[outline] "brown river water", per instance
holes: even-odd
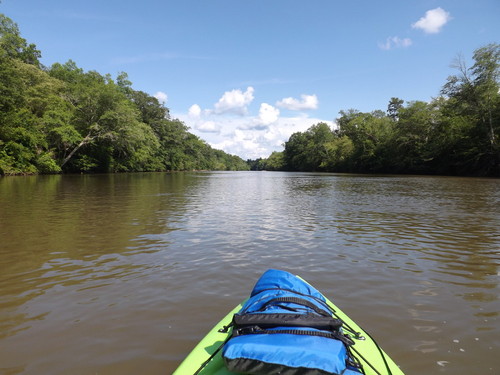
[[[269,268],[285,269],[308,280],[368,331],[407,374],[500,374],[500,180],[493,179],[256,172],[210,172],[202,173],[172,173],[16,177],[0,178],[0,375],[27,374],[169,374],[217,321],[248,295],[258,277]]]

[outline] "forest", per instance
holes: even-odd
[[[47,67],[40,63],[41,53],[36,46],[22,38],[17,23],[0,13],[0,176],[21,174],[204,170],[263,170],[456,175],[500,177],[500,44],[494,43],[479,48],[473,53],[473,65],[468,67],[463,57],[457,57],[453,63],[456,73],[446,79],[439,96],[429,101],[408,101],[395,97],[391,98],[386,109],[363,113],[355,109],[341,110],[333,128],[325,123],[313,124],[307,131],[294,133],[284,144],[284,151],[274,152],[266,159],[248,160],[214,149],[204,141],[190,132],[185,123],[171,117],[168,109],[153,96],[133,89],[126,73],[122,72],[116,78],[93,71],[84,71],[72,60]]]
[[[249,161],[252,170],[320,171],[329,172],[417,174],[428,174],[500,177],[500,147],[499,143],[500,123],[500,45],[495,43],[477,49],[473,55],[473,65],[468,68],[463,57],[457,57],[452,65],[456,70],[456,74],[448,77],[441,90],[440,96],[429,101],[407,101],[394,97],[390,99],[386,110],[377,110],[367,113],[352,109],[341,111],[333,129],[325,123],[319,123],[310,127],[307,131],[294,133],[284,144],[284,151],[272,153],[268,158]]]
[[[72,61],[54,64],[48,68],[40,63],[41,53],[34,44],[30,44],[22,37],[16,22],[0,13],[0,175],[36,174],[41,173],[74,173],[194,170],[249,170],[248,164],[239,157],[214,149],[205,142],[189,132],[187,126],[179,120],[171,118],[168,109],[155,98],[144,92],[134,90],[126,73],[120,73],[116,78],[93,71],[85,72]]]

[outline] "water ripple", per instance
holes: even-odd
[[[496,203],[500,202],[499,180],[428,177],[366,176],[300,173],[219,173],[144,174],[89,176],[48,176],[0,181],[0,216],[2,239],[0,246],[0,348],[0,364],[11,371],[25,374],[48,373],[122,373],[129,366],[151,374],[171,371],[212,324],[246,295],[258,276],[268,267],[281,268],[301,275],[329,296],[372,333],[407,373],[493,373],[500,370],[491,353],[499,347],[500,219]]]

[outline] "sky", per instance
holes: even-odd
[[[85,71],[93,70],[116,77],[121,72],[127,72],[133,88],[155,96],[170,110],[171,117],[180,119],[198,136],[214,147],[246,159],[266,158],[274,151],[281,151],[292,133],[304,131],[321,121],[334,127],[341,110],[356,109],[363,112],[387,109],[390,98],[397,97],[406,101],[429,101],[438,95],[448,76],[457,73],[452,63],[460,56],[471,66],[473,51],[490,43],[500,43],[500,0],[383,0],[175,0],[93,0],[79,1],[57,0],[1,0],[0,11],[18,24],[22,36],[41,50],[43,64],[47,66],[72,60]]]

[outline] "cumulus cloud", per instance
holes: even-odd
[[[211,143],[212,147],[223,150],[228,153],[238,155],[244,159],[256,159],[264,155],[268,156],[266,146],[261,141],[257,131],[246,131],[239,129],[235,129],[232,133],[226,134],[226,137],[219,142],[215,143]]]
[[[237,129],[233,132],[222,135],[228,142],[220,145],[224,151],[238,155],[244,159],[249,159],[266,158],[274,151],[283,151],[283,145],[290,137],[294,132],[303,132],[313,125],[322,122],[327,122],[330,126],[334,126],[332,122],[325,121],[315,118],[310,118],[305,115],[300,117],[280,117],[273,123],[263,129]],[[214,147],[220,146],[214,143]]]
[[[426,34],[432,34],[439,33],[442,27],[451,20],[450,13],[439,7],[426,12],[425,16],[421,18],[411,26],[414,28],[423,30]]]
[[[245,117],[245,120],[239,122],[238,129],[243,130],[266,130],[269,126],[271,124],[275,123],[279,118],[280,110],[271,105],[265,103],[261,103],[258,115],[256,116],[249,116]]]
[[[204,121],[198,124],[197,123],[196,130],[197,130],[203,133],[219,133],[220,131],[220,127],[213,121]]]
[[[168,98],[167,94],[163,92],[159,91],[155,93],[154,96],[161,104],[165,104],[167,102]]]
[[[278,120],[280,112],[279,109],[276,108],[266,103],[262,103],[259,110],[259,114],[258,118],[259,122],[263,125],[268,125]]]
[[[239,88],[234,90],[225,92],[223,95],[215,105],[215,113],[219,114],[224,113],[232,113],[242,115],[246,115],[248,105],[253,101],[254,97],[253,95],[254,91],[254,87],[248,87],[246,91],[242,92]]]
[[[285,98],[277,102],[276,106],[287,109],[296,111],[303,110],[312,110],[318,108],[318,100],[316,95],[309,95],[301,94],[301,100],[291,97]]]
[[[325,122],[332,126],[333,122],[315,118],[311,118],[304,113],[298,116],[290,117],[283,117],[280,111],[276,106],[262,102],[257,113],[250,113],[249,105],[254,99],[254,90],[251,86],[246,91],[238,90],[226,91],[212,109],[204,109],[194,103],[185,113],[171,113],[173,117],[179,119],[189,126],[191,132],[204,140],[213,147],[234,155],[247,159],[267,158],[273,151],[283,151],[282,146],[290,137],[293,133],[306,131],[309,127],[320,122]],[[280,101],[284,108],[298,110],[318,108],[318,100],[316,95],[302,95],[301,99],[287,98]]]
[[[199,105],[198,104],[194,104],[189,108],[188,113],[188,115],[193,118],[199,118],[201,114],[201,109]]]
[[[387,38],[385,43],[379,43],[379,48],[383,50],[390,50],[394,48],[404,48],[408,47],[412,44],[412,40],[408,38],[400,38],[397,36],[393,36],[395,37],[389,37]]]
[[[283,151],[282,145],[296,132],[303,132],[313,125],[323,121],[333,127],[333,122],[307,116],[287,117],[280,117],[272,105],[262,105],[258,115],[250,116],[224,116],[202,110],[200,118],[194,118],[186,114],[171,114],[175,117],[186,123],[194,134],[199,136],[213,147],[234,155],[238,155],[244,159],[266,158],[274,151]],[[271,122],[265,125],[261,122]]]

